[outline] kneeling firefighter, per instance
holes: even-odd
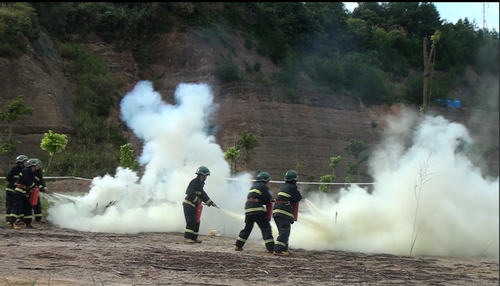
[[[198,233],[200,225],[199,216],[197,220],[197,211],[201,214],[201,202],[203,202],[209,206],[217,207],[217,205],[212,201],[204,190],[204,185],[207,178],[210,174],[209,169],[205,166],[200,166],[195,173],[197,177],[191,180],[186,190],[186,195],[183,203],[183,207],[186,224],[186,227],[184,235],[188,243],[201,243],[202,241],[198,239]]]
[[[283,256],[287,256],[291,253],[288,252],[288,243],[291,230],[291,226],[294,222],[294,211],[291,205],[297,204],[304,198],[299,191],[296,183],[298,179],[298,173],[294,170],[288,170],[285,175],[285,184],[280,189],[277,195],[273,209],[273,217],[278,229],[278,237],[275,244],[274,251],[274,255]]]
[[[269,191],[267,184],[271,179],[271,176],[266,172],[260,172],[257,176],[256,181],[250,189],[245,205],[245,227],[241,230],[235,243],[234,249],[240,252],[251,233],[255,222],[261,230],[262,235],[267,251],[272,253],[274,249],[274,240],[270,223],[270,215],[268,218],[268,210],[270,210],[272,205],[272,197]],[[267,208],[263,208],[265,204]]]

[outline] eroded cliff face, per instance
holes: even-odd
[[[63,62],[53,41],[43,32],[39,38],[28,46],[28,53],[17,59],[0,58],[0,104],[2,108],[7,103],[17,98],[18,95],[24,95],[26,106],[34,107],[34,115],[25,117],[13,126],[16,139],[24,143],[19,147],[25,154],[37,154],[40,150],[40,143],[43,134],[49,130],[59,133],[70,133],[72,128],[73,110],[72,89],[70,83],[63,73]],[[2,157],[1,163],[3,167],[8,163],[6,158]],[[7,125],[1,121],[0,127],[2,131],[6,129]]]
[[[140,79],[154,79],[155,87],[167,102],[173,103],[173,93],[180,82],[204,82],[210,84],[214,93],[215,101],[219,106],[214,123],[218,126],[216,138],[223,151],[232,146],[244,131],[253,132],[261,145],[255,149],[254,159],[246,168],[254,171],[267,170],[279,181],[287,169],[302,165],[299,172],[303,180],[314,175],[316,182],[322,175],[331,173],[330,157],[340,155],[343,159],[335,174],[339,177],[344,177],[344,168],[348,161],[354,161],[343,151],[350,139],[364,141],[372,150],[380,143],[386,124],[385,119],[387,115],[399,115],[404,108],[416,111],[417,107],[400,104],[367,107],[357,100],[339,95],[324,94],[306,89],[295,89],[292,95],[287,88],[248,82],[221,84],[214,76],[215,66],[233,51],[232,56],[244,77],[252,79],[258,76],[268,79],[278,70],[269,59],[260,56],[244,47],[242,38],[237,33],[225,35],[230,46],[215,38],[209,40],[200,33],[185,34],[172,32],[163,36],[153,47],[152,53],[156,58],[155,64],[141,71],[130,52],[116,52],[111,44],[107,44],[94,35],[89,37],[88,47],[107,62],[113,74],[124,83],[123,94],[131,90]],[[23,153],[41,157],[47,155],[40,148],[40,141],[49,129],[59,133],[71,134],[73,114],[73,96],[71,84],[63,71],[63,62],[53,41],[43,32],[41,38],[33,43],[28,54],[18,59],[0,59],[0,85],[2,89],[0,104],[4,104],[20,94],[26,95],[26,105],[35,107],[35,115],[21,121],[14,129],[16,138],[24,143],[20,148]],[[484,146],[497,146],[486,157],[483,168],[490,174],[498,176],[498,142],[499,135],[498,112],[486,112],[477,110],[436,107],[431,111],[467,126],[473,138],[485,142]],[[244,62],[252,63],[257,60],[261,63],[262,74],[245,73]],[[139,155],[143,145],[127,130],[130,139]],[[115,120],[119,120],[119,105],[112,113]],[[7,159],[2,157],[1,166],[7,166]],[[301,83],[308,83],[308,78],[300,77]],[[237,169],[242,172],[245,168],[241,163]],[[360,171],[365,172],[367,166],[362,166]],[[370,178],[359,178],[365,182]]]

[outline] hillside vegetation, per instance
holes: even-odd
[[[110,74],[102,60],[83,48],[83,44],[92,32],[115,46],[115,50],[130,50],[139,66],[144,68],[155,62],[155,55],[150,52],[151,44],[161,35],[175,30],[186,33],[200,31],[209,39],[216,36],[234,54],[238,53],[225,38],[226,33],[236,33],[243,38],[247,49],[259,55],[268,57],[280,68],[270,79],[262,76],[248,77],[244,74],[263,74],[259,61],[245,63],[244,68],[234,64],[230,53],[214,72],[221,82],[256,81],[265,84],[315,89],[332,94],[339,94],[359,98],[367,105],[398,102],[422,104],[423,84],[424,79],[423,42],[427,38],[427,50],[431,49],[431,36],[438,30],[441,35],[436,45],[434,74],[429,83],[433,101],[437,98],[452,99],[450,90],[456,82],[469,87],[472,83],[465,71],[468,66],[481,76],[499,77],[499,34],[496,30],[479,29],[476,24],[465,18],[454,23],[443,22],[435,6],[426,2],[403,2],[379,3],[361,2],[351,14],[340,2],[308,3],[296,2],[286,3],[264,2],[84,2],[5,2],[0,4],[0,57],[18,57],[25,53],[28,43],[37,38],[41,29],[47,30],[58,43],[61,55],[67,62],[67,70],[75,84],[75,139],[57,164],[56,172],[63,173],[80,167],[72,165],[75,160],[83,160],[86,166],[95,166],[79,174],[91,176],[105,172],[113,173],[119,162],[119,146],[126,142],[120,131],[121,126],[107,123],[112,106],[123,97],[122,85]],[[477,108],[498,110],[498,100],[493,106],[487,98],[488,93],[476,89],[468,98],[461,98],[463,105]],[[115,155],[108,159],[98,156],[104,152]],[[86,146],[84,155],[78,146]]]

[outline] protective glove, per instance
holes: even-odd
[[[217,208],[217,204],[213,202],[212,203],[210,206],[215,207]]]

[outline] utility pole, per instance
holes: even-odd
[[[431,96],[432,92],[428,92],[430,85],[432,88],[432,80],[434,68],[436,48],[436,43],[439,41],[441,33],[437,30],[431,37],[432,44],[431,49],[429,55],[427,52],[427,37],[423,37],[423,52],[424,66],[423,81],[424,79],[423,88],[423,104],[420,108],[421,113],[424,114],[427,112],[427,108],[431,101]]]
[[[489,2],[483,2],[481,3],[482,5],[482,11],[481,16],[482,14],[482,20],[483,24],[482,28],[485,29],[487,28],[486,20],[485,19],[487,11],[489,7]]]

